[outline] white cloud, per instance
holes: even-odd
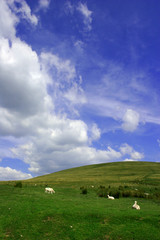
[[[139,114],[135,111],[131,109],[127,109],[126,113],[124,114],[122,128],[126,131],[132,132],[136,130],[139,124]]]
[[[24,173],[20,171],[18,171],[15,169],[13,169],[9,167],[0,167],[0,179],[1,181],[16,180],[22,180],[32,178],[32,175],[27,173]]]
[[[30,165],[29,170],[35,174],[45,174],[63,169],[78,166],[114,161],[121,157],[121,153],[116,151],[110,147],[106,150],[97,150],[94,148],[88,146],[82,142],[76,146],[76,142],[69,141],[68,136],[66,139],[62,139],[61,138],[62,142],[57,142],[53,141],[52,137],[48,135],[48,138],[37,138],[31,141],[32,143],[20,146],[17,148],[12,150],[15,154],[15,156],[20,157],[24,156],[24,161]],[[82,139],[84,139],[85,134],[82,133]]]
[[[78,7],[77,8],[78,11],[83,15],[84,19],[84,23],[87,28],[87,30],[91,30],[92,29],[91,22],[92,24],[92,19],[91,14],[92,16],[92,11],[89,10],[86,4],[79,3]]]
[[[101,69],[106,68],[106,72],[99,80],[96,85],[96,80],[93,85],[91,79],[86,89],[85,93],[88,100],[88,104],[87,106],[95,115],[95,113],[100,116],[110,117],[117,121],[116,128],[118,129],[123,127],[118,125],[123,119],[126,112],[127,114],[128,109],[137,112],[135,122],[133,125],[134,118],[133,120],[126,120],[123,126],[126,130],[134,131],[138,126],[136,124],[149,122],[150,123],[160,124],[160,121],[158,109],[158,101],[159,97],[156,92],[150,84],[149,74],[146,72],[137,72],[132,71],[132,74],[130,71],[120,64],[116,64],[107,60],[102,61],[101,57],[96,56],[95,63],[93,58],[92,60],[98,68],[98,72],[97,74],[99,77],[99,72],[101,72]],[[152,96],[150,93],[152,90]],[[94,96],[96,91],[96,97]],[[145,103],[147,98],[147,104]],[[115,131],[115,124],[114,129]]]
[[[86,4],[79,3],[79,6],[76,8],[87,18],[91,20],[89,20],[91,23],[92,20],[90,18],[92,13],[93,12],[89,10]]]
[[[65,5],[65,9],[66,13],[70,13],[73,14],[74,10],[74,6],[72,5],[70,1],[66,1]]]
[[[16,14],[13,14],[7,4],[7,1],[3,0],[1,0],[0,3],[0,37],[8,37],[10,39],[14,38],[16,33],[15,27],[18,22],[19,21],[17,16],[14,15]]]
[[[31,24],[36,25],[38,24],[38,19],[35,15],[31,13],[31,9],[30,8],[26,2],[27,1],[21,0],[7,0],[7,2],[10,7],[15,14],[18,14],[19,17],[24,19],[30,22]],[[17,4],[18,2],[18,6]]]
[[[78,105],[81,105],[87,102],[82,86],[81,88],[82,80],[81,76],[77,76],[76,69],[74,65],[71,61],[67,59],[63,59],[58,56],[51,53],[45,53],[43,52],[40,57],[42,64],[43,68],[48,71],[51,76],[52,80],[50,84],[50,89],[52,89],[52,98],[55,104],[55,106],[58,106],[59,110],[62,113],[66,112],[65,113],[69,112],[72,115],[79,116],[78,107]]]
[[[51,0],[40,0],[39,3],[39,8],[41,9],[45,9],[49,7],[50,1]]]
[[[135,160],[139,160],[143,158],[144,158],[144,154],[142,153],[140,153],[135,151],[131,153],[131,158]]]
[[[82,40],[77,40],[74,44],[74,45],[78,51],[78,52],[82,53],[83,51],[84,46],[84,42],[80,41]]]
[[[130,162],[137,161],[139,160],[133,159],[129,159],[127,158],[124,160],[122,161]]]
[[[78,147],[87,149],[88,141],[88,129],[86,124],[80,120],[71,120],[68,118],[56,115],[54,111],[52,100],[48,92],[48,83],[53,93],[53,98],[54,102],[68,99],[70,102],[78,104],[77,97],[81,103],[85,102],[85,98],[83,95],[83,90],[80,85],[82,81],[78,78],[79,83],[75,83],[76,74],[76,70],[73,64],[68,60],[64,60],[55,55],[47,53],[42,53],[40,57],[30,46],[15,37],[10,43],[8,39],[1,37],[0,40],[0,101],[0,130],[1,136],[10,136],[17,137],[21,137],[21,141],[13,147],[8,148],[2,156],[18,157],[30,165],[29,170],[38,174],[47,172],[54,171],[68,165],[68,160],[70,165],[75,165],[76,153],[79,153]],[[15,8],[13,0],[10,4],[16,14],[19,10],[21,15],[28,16],[31,22],[33,20],[30,15],[27,15],[24,2],[23,1],[20,9]],[[15,30],[15,22],[8,27]],[[70,159],[65,156],[74,156]],[[74,96],[70,97],[74,92]]]
[[[132,146],[131,146],[126,143],[124,144],[122,144],[120,148],[120,152],[121,152],[123,156],[128,155],[129,155],[129,158],[124,159],[127,161],[127,160],[130,161],[128,160],[132,161],[130,160],[135,161],[140,160],[144,158],[144,154],[134,150]]]
[[[94,141],[99,139],[101,135],[101,132],[100,127],[99,129],[96,123],[94,123],[91,128],[91,140]]]
[[[20,8],[14,7],[14,1],[10,1],[13,12],[9,9],[4,1],[0,2],[3,9],[3,16],[8,16],[7,24],[0,20],[0,26],[3,25],[0,41],[0,132],[1,136],[13,136],[13,143],[16,138],[20,140],[4,151],[0,158],[4,157],[4,155],[11,157],[17,157],[30,165],[29,170],[38,175],[53,172],[56,170],[77,166],[89,164],[113,161],[121,159],[125,154],[129,154],[136,159],[140,159],[140,154],[131,147],[126,145],[122,147],[119,152],[110,147],[105,150],[97,150],[90,146],[91,142],[101,137],[101,131],[95,123],[90,129],[82,120],[72,120],[67,116],[67,112],[75,105],[77,110],[77,105],[86,103],[86,98],[82,86],[82,78],[78,76],[74,64],[68,59],[62,59],[60,56],[50,53],[43,52],[40,56],[28,45],[16,37],[16,31],[15,27],[19,20],[15,15],[19,13],[21,17],[28,19],[31,23],[36,24],[36,21],[23,0],[20,4]],[[7,176],[18,179],[31,177],[30,175],[8,168],[0,168],[4,172],[3,179]],[[86,5],[80,4],[79,9],[87,21],[86,24],[91,24],[91,14]],[[134,110],[127,115],[131,116],[131,120],[126,117],[125,121],[130,125],[130,129],[135,127],[135,119],[132,115]],[[64,114],[58,114],[56,109],[61,109]],[[11,42],[6,38],[12,36]]]
[[[51,53],[43,52],[40,57],[41,57],[41,60],[44,66],[49,70],[52,68],[52,72],[54,70],[53,67],[54,67],[56,71],[60,78],[60,74],[63,78],[63,81],[69,81],[74,78],[75,78],[76,74],[76,72],[75,67],[71,64],[70,60],[63,60],[59,57],[58,56]]]
[[[123,155],[130,154],[133,152],[133,148],[129,145],[125,143],[126,144],[122,144],[120,148],[120,150]]]
[[[30,134],[34,132],[35,126],[33,126],[33,123],[37,124],[38,119],[44,114],[44,115],[53,109],[53,104],[51,98],[47,92],[47,84],[49,77],[41,68],[38,56],[28,45],[18,39],[13,39],[11,47],[9,44],[9,40],[0,37],[0,73],[1,71],[0,80],[0,131],[2,135],[11,135],[16,136],[21,135],[26,135]]]
[[[49,101],[49,97],[46,90],[47,86],[45,81],[46,75],[41,69],[38,57],[36,53],[26,44],[18,39],[12,41],[12,45],[10,47],[8,39],[0,38],[0,73],[1,71],[0,80],[0,93],[1,107],[6,108],[19,113],[26,115],[33,115],[40,111],[42,111],[50,105]]]
[[[78,83],[73,83],[72,87],[64,94],[65,95],[63,96],[71,102],[75,104],[83,104],[87,102],[86,98],[84,94],[84,92],[80,85],[76,84]]]

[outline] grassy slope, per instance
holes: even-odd
[[[100,184],[105,185],[120,185],[124,184],[138,187],[153,188],[151,189],[159,188],[160,178],[160,164],[156,163],[132,162],[124,163],[113,163],[87,166],[63,171],[39,177],[25,181],[22,188],[14,188],[12,182],[8,183],[1,183],[0,188],[0,239],[6,239],[13,240],[22,239],[29,240],[33,239],[46,240],[118,240],[151,240],[160,240],[160,204],[159,200],[149,199],[121,198],[114,201],[98,197],[96,193],[97,188],[91,188],[92,183],[98,187]],[[51,195],[44,192],[44,183],[54,187],[56,194]],[[80,194],[79,185],[88,185],[88,195]],[[133,210],[131,207],[136,199],[141,207],[140,211]]]
[[[95,185],[104,184],[102,185],[109,184],[119,184],[123,183],[144,182],[150,184],[155,184],[155,185],[160,183],[160,164],[151,162],[119,162],[115,163],[111,163],[103,164],[91,165],[65,170],[50,174],[34,178],[30,180],[27,180],[27,182],[31,182],[40,183],[49,182],[55,185],[62,185],[60,184],[67,185],[86,185],[91,184]]]
[[[98,198],[92,188],[87,195],[81,195],[79,189],[63,188],[56,188],[56,194],[52,195],[44,193],[44,188],[40,186],[26,186],[21,189],[13,188],[10,184],[5,188],[2,184],[0,187],[1,194],[0,199],[0,239],[19,240],[19,239],[32,240],[36,239],[41,240],[121,240],[143,240],[159,240],[160,232],[160,218],[159,214],[160,210],[160,206],[156,203],[145,199],[139,199],[138,202],[141,207],[140,211],[133,210],[131,207],[135,199],[125,198],[117,199],[113,201],[103,198]]]

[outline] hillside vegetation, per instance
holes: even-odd
[[[70,169],[46,175],[23,181],[18,181],[0,182],[0,239],[18,240],[21,239],[30,240],[34,239],[45,240],[138,240],[160,240],[160,164],[148,162],[119,162],[117,163],[112,163],[93,165]],[[45,193],[45,186],[53,187],[56,194],[51,194]],[[136,210],[132,209],[133,202],[138,200],[141,210]],[[108,200],[107,194],[115,196],[115,200]]]
[[[75,168],[70,169],[61,171],[27,180],[28,183],[50,183],[55,185],[59,185],[63,184],[64,186],[69,185],[74,185],[72,186],[81,185],[91,185],[89,184],[95,185],[118,184],[141,184],[156,185],[160,184],[160,164],[152,162],[118,162],[114,163],[110,163],[91,165]]]

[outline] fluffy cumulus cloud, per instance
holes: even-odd
[[[18,171],[15,169],[13,169],[9,167],[0,167],[0,181],[7,180],[5,181],[10,180],[20,180],[32,178],[32,175],[30,174],[24,173],[20,171]]]
[[[12,38],[14,37],[16,32],[15,27],[15,26],[18,22],[18,16],[17,18],[13,12],[12,14],[12,12],[6,3],[6,1],[2,0],[0,2],[0,17],[1,15],[0,20],[0,37],[7,37]]]
[[[122,153],[124,155],[128,154],[129,155],[133,152],[133,148],[129,145],[125,143],[126,144],[123,144],[120,148],[120,150]]]
[[[53,108],[53,104],[50,97],[47,92],[47,76],[41,69],[38,57],[36,53],[32,51],[31,47],[26,44],[18,39],[13,40],[11,47],[8,39],[2,38],[0,40],[0,73],[1,71],[0,80],[0,102],[1,100],[0,109],[0,130],[3,135],[8,135],[10,134],[16,136],[18,135],[29,134],[30,130],[32,132],[33,128],[32,127],[34,119],[38,117],[40,114],[45,113]]]
[[[73,64],[67,59],[63,59],[56,55],[44,52],[40,56],[26,43],[16,37],[16,25],[22,17],[27,20],[32,24],[36,24],[34,16],[24,1],[9,1],[8,3],[2,0],[3,14],[9,16],[9,21],[1,33],[0,44],[0,125],[1,138],[12,136],[12,141],[17,143],[13,147],[3,148],[3,154],[1,154],[1,158],[6,156],[11,157],[18,157],[30,165],[29,171],[38,174],[42,174],[69,166],[83,165],[84,161],[82,156],[78,154],[82,151],[87,153],[89,161],[96,160],[96,156],[92,157],[96,152],[88,147],[89,140],[88,137],[88,127],[82,120],[71,120],[63,114],[60,118],[56,113],[55,106],[60,98],[63,105],[67,101],[74,105],[75,104],[84,103],[86,100],[80,85],[81,83],[80,77],[77,77],[76,70]],[[19,177],[16,178],[26,178],[26,175],[8,168],[8,169],[2,169],[6,174],[6,180],[10,174],[14,179],[13,173]],[[13,141],[17,138],[21,138],[19,142]],[[49,87],[50,89],[51,95],[47,92]],[[19,5],[15,5],[15,2],[19,2]],[[8,34],[11,29],[12,35]],[[6,27],[8,31],[4,31]],[[78,80],[76,83],[76,77]]]
[[[17,158],[23,159],[23,161],[30,165],[29,170],[34,173],[42,174],[58,170],[75,166],[79,166],[89,164],[102,162],[114,160],[118,159],[122,154],[110,148],[105,151],[98,151],[93,148],[88,146],[89,142],[88,134],[87,129],[88,131],[87,125],[83,121],[77,120],[63,119],[59,119],[56,117],[51,117],[50,115],[50,119],[46,119],[46,123],[47,129],[41,128],[36,136],[30,138],[30,143],[29,141],[15,148],[11,148],[13,155]],[[95,130],[94,136],[94,140],[99,137],[100,131],[95,124],[92,130]]]
[[[131,158],[137,160],[143,159],[144,158],[144,154],[142,153],[140,153],[135,151],[131,153]]]
[[[139,114],[135,111],[131,109],[127,109],[127,110],[124,115],[123,120],[122,128],[126,131],[132,132],[136,130],[139,124]]]
[[[67,168],[82,165],[120,160],[126,155],[138,161],[144,156],[128,145],[123,145],[120,149],[116,150],[110,147],[103,150],[97,150],[92,145],[92,141],[98,140],[101,136],[101,131],[95,123],[90,125],[77,118],[78,114],[78,106],[87,102],[82,86],[82,78],[78,75],[74,63],[53,53],[43,52],[39,54],[32,49],[33,48],[16,36],[16,27],[21,18],[26,19],[31,25],[36,25],[38,20],[25,1],[15,0],[6,1],[0,0],[0,23],[0,140],[8,139],[9,144],[1,152],[0,158],[8,157],[13,158],[18,158],[30,165],[29,170],[32,174],[37,175],[48,173]],[[128,131],[134,131],[138,125],[139,119],[139,114],[130,109],[125,113],[123,128]],[[31,178],[30,174],[21,172],[14,169],[0,167],[0,175],[2,180]],[[91,24],[91,13],[85,4],[79,4],[79,10],[85,18],[86,24]],[[69,110],[76,113],[72,119],[68,115]],[[45,1],[43,7],[48,6],[49,1]],[[6,16],[6,21],[2,20]]]
[[[31,48],[31,47],[26,44],[18,39],[14,40],[10,46],[8,39],[2,38],[0,40],[0,69],[1,73],[0,78],[0,87],[1,105],[5,108],[22,113],[25,112],[24,114],[28,115],[37,113],[37,111],[42,111],[47,100],[49,98],[46,89],[45,74],[41,71],[38,57],[36,53]]]
[[[132,146],[131,146],[126,143],[124,144],[122,144],[120,148],[120,151],[124,157],[125,156],[127,155],[128,157],[127,159],[126,157],[124,161],[136,161],[140,160],[144,158],[144,154],[134,150]]]
[[[36,139],[36,142],[32,141],[32,143],[20,146],[16,149],[11,149],[17,156],[21,157],[25,156],[24,161],[30,164],[29,170],[36,174],[42,174],[65,168],[68,168],[76,166],[81,166],[91,164],[101,163],[106,162],[118,160],[121,156],[121,153],[109,147],[105,150],[97,150],[93,147],[89,147],[82,142],[76,146],[75,142],[68,143],[63,140],[63,146],[59,143],[56,144],[52,142],[50,137],[50,139],[46,139],[47,142],[45,144],[44,139],[40,140]],[[45,162],[44,159],[48,159]],[[81,138],[84,140],[84,137]]]

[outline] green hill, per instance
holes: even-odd
[[[61,185],[68,186],[73,185],[77,186],[82,185],[97,185],[104,184],[102,185],[111,184],[119,185],[122,184],[139,184],[158,185],[160,182],[160,164],[153,162],[113,162],[115,163],[110,163],[90,165],[81,167],[73,168],[57,172],[50,174],[37,177],[26,181],[26,182],[31,183],[35,183],[39,184],[46,183],[51,183],[55,185]]]
[[[11,240],[24,239],[28,240],[33,239],[46,240],[50,239],[59,240],[133,240],[133,239],[140,240],[160,240],[160,164],[151,162],[117,162],[113,163],[101,164],[79,167],[61,171],[23,181],[0,182],[0,210],[1,214],[0,221],[0,239],[7,239]],[[45,186],[54,187],[55,194],[51,194],[45,193]],[[140,207],[140,211],[131,208],[136,200]],[[108,194],[115,197],[114,201],[107,198]],[[17,186],[16,183],[22,183],[22,185]]]

